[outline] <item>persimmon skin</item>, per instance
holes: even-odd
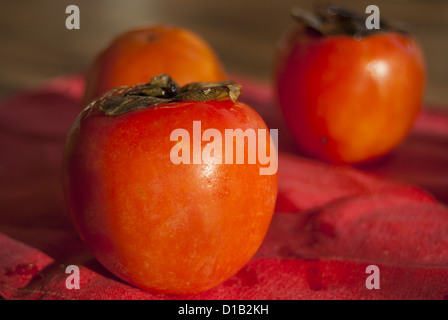
[[[68,135],[64,157],[64,187],[69,210],[75,226],[83,241],[95,257],[109,270],[124,281],[141,288],[155,292],[175,294],[189,294],[201,292],[216,286],[238,272],[252,257],[263,241],[273,215],[277,192],[277,175],[259,175],[260,164],[173,164],[170,159],[170,150],[176,142],[170,141],[170,134],[174,129],[184,128],[191,132],[193,120],[201,120],[203,130],[210,128],[218,129],[224,135],[224,129],[239,128],[267,129],[265,123],[255,111],[243,103],[227,101],[189,102],[172,103],[130,112],[119,116],[107,116],[97,108],[85,109],[76,120]]]
[[[84,107],[95,98],[112,89],[121,86],[128,86],[140,83],[148,83],[151,78],[160,74],[168,74],[181,86],[193,82],[210,82],[227,80],[227,75],[219,58],[209,44],[197,34],[187,29],[163,25],[157,25],[131,30],[124,33],[115,38],[95,59],[86,74],[86,87],[83,102]]]
[[[279,105],[285,117],[285,121],[300,149],[309,156],[332,163],[347,163],[352,164],[366,162],[382,157],[401,143],[410,131],[421,108],[425,79],[425,68],[423,54],[417,42],[408,35],[392,32],[379,33],[358,39],[343,35],[321,36],[298,25],[279,42],[275,66],[275,86]]]

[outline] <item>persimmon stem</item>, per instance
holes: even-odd
[[[314,11],[311,11],[296,7],[291,10],[291,14],[294,20],[317,32],[322,35],[347,35],[357,38],[366,36],[381,32],[394,31],[401,33],[407,33],[409,32],[402,27],[394,26],[381,20],[380,23],[380,29],[368,29],[365,24],[365,20],[366,18],[352,11],[342,7],[334,5],[327,6],[317,6]]]
[[[212,82],[197,82],[188,84],[182,87],[180,87],[173,81],[169,75],[163,74],[152,78],[149,83],[121,89],[124,90],[121,95],[111,96],[100,98],[99,107],[106,115],[114,116],[136,110],[150,107],[165,103],[169,103],[183,101],[199,101],[222,100],[229,99],[233,102],[236,102],[241,92],[241,86],[234,81]]]

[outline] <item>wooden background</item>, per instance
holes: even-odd
[[[111,0],[28,0],[10,1],[2,0],[0,12],[0,99],[22,89],[35,87],[51,77],[77,72],[86,68],[96,54],[116,35],[131,28],[154,23],[166,23],[188,28],[198,33],[214,47],[228,71],[266,82],[270,81],[272,58],[276,42],[283,32],[293,23],[289,15],[292,6],[311,8],[317,1],[263,0]],[[448,0],[371,1],[352,0],[336,2],[363,13],[367,5],[376,4],[380,7],[381,18],[410,24],[426,55],[428,74],[425,102],[429,107],[448,110]],[[67,30],[65,26],[66,14],[65,9],[71,3],[81,8],[81,30]]]

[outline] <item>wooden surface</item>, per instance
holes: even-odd
[[[160,23],[172,24],[188,28],[198,33],[212,45],[222,60],[228,71],[266,82],[270,81],[272,58],[276,42],[283,32],[293,23],[289,15],[291,7],[296,6],[311,8],[317,1],[263,0],[230,0],[225,1],[205,0],[128,0],[31,0],[9,1],[3,0],[1,4],[0,17],[0,99],[18,90],[37,86],[51,77],[77,72],[86,68],[94,56],[116,35],[131,28],[149,24]],[[413,32],[425,51],[428,73],[425,103],[435,108],[448,108],[448,1],[442,0],[376,1],[338,1],[338,3],[363,13],[367,5],[374,4],[379,5],[382,19],[405,22],[413,27]],[[69,4],[75,4],[80,8],[81,18],[80,30],[67,30],[65,26],[66,15],[65,10]]]

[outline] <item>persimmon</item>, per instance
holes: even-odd
[[[64,188],[70,214],[81,238],[92,253],[105,267],[121,279],[146,290],[175,294],[197,293],[212,288],[238,272],[252,257],[262,243],[271,222],[277,195],[277,154],[273,140],[262,118],[249,106],[237,100],[240,86],[232,82],[218,83],[196,83],[179,88],[166,76],[154,77],[150,83],[113,89],[94,101],[81,112],[68,134],[64,156]],[[244,133],[216,143],[218,137],[229,137],[228,131],[234,129],[248,134],[263,132],[264,136],[256,145],[245,143]],[[263,153],[272,160],[272,170],[265,174],[262,170],[271,165],[262,160],[249,162],[250,154]],[[238,149],[245,155],[245,161],[238,163]],[[195,122],[200,122],[202,129],[195,130]],[[189,132],[183,139],[178,139],[178,134]],[[237,151],[228,152],[234,145]]]
[[[157,25],[130,30],[118,36],[97,56],[87,72],[86,79],[86,88],[83,101],[84,105],[105,92],[119,86],[128,86],[140,83],[148,83],[151,78],[160,74],[168,74],[181,86],[188,83],[200,81],[207,82],[222,81],[227,79],[227,75],[219,58],[210,45],[199,35],[188,29],[163,25]]]
[[[382,22],[379,30],[368,30],[365,25],[365,18],[341,8],[331,6],[315,13],[295,10],[295,16],[298,22],[279,42],[275,64],[275,87],[279,106],[283,112],[286,123],[302,152],[309,156],[334,163],[359,163],[373,160],[385,155],[402,142],[412,127],[421,107],[425,78],[425,66],[422,50],[411,34],[397,29]]]

